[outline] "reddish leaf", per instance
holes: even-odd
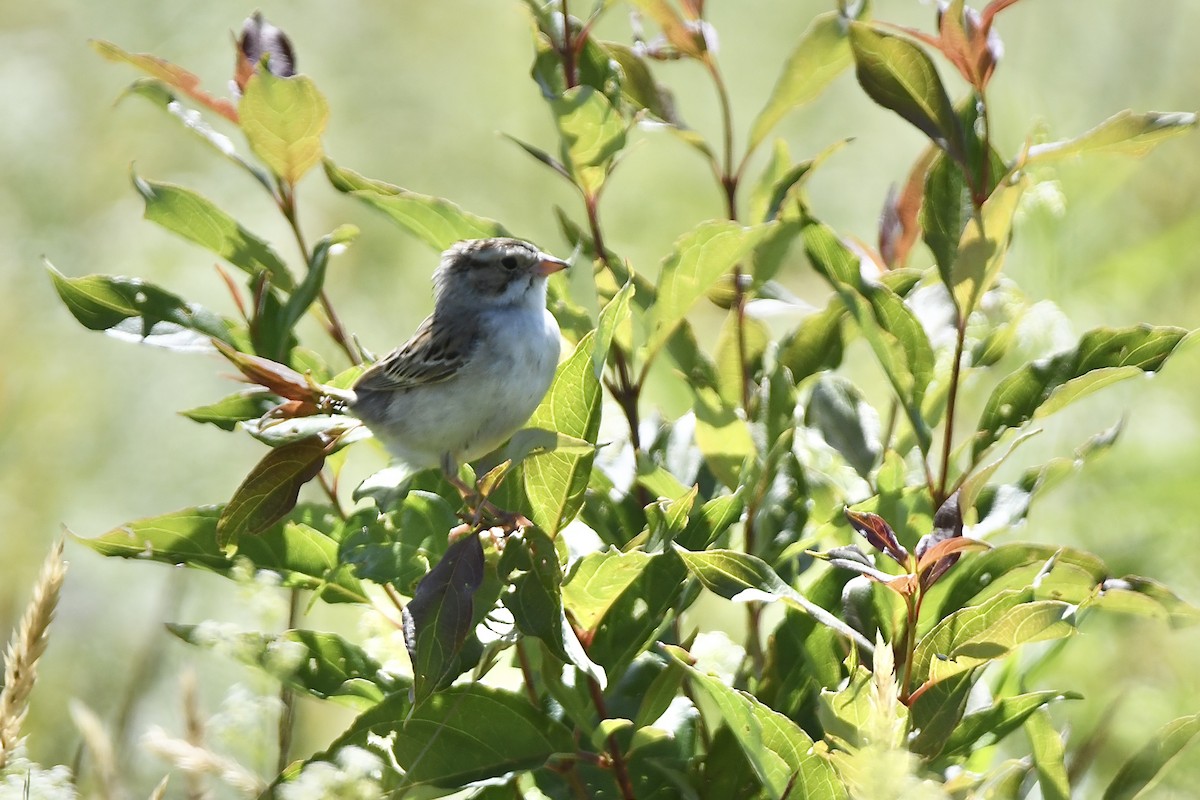
[[[109,42],[101,40],[92,40],[92,47],[103,57],[111,61],[128,63],[154,78],[182,92],[200,104],[236,123],[238,119],[238,113],[233,103],[229,99],[215,97],[200,88],[200,79],[194,74],[161,58],[148,54],[130,53]]]
[[[929,146],[915,162],[906,182],[899,192],[890,190],[881,219],[879,237],[879,248],[881,256],[889,269],[905,267],[910,251],[922,232],[918,217],[923,202],[926,175],[939,150]]]
[[[445,681],[454,677],[460,672],[459,655],[470,633],[475,614],[475,594],[484,581],[485,558],[479,536],[472,534],[451,544],[435,567],[421,579],[416,588],[412,601],[403,609],[404,637],[414,670],[414,692],[417,703],[427,697]]]
[[[213,345],[237,367],[249,382],[265,387],[275,394],[286,399],[303,403],[319,404],[323,396],[319,388],[303,375],[281,363],[257,356],[243,353],[222,342],[214,340]]]
[[[883,518],[870,512],[857,512],[846,507],[844,513],[853,528],[865,537],[873,547],[887,554],[900,565],[905,566],[909,557],[907,550],[900,544],[893,530]]]
[[[918,563],[918,573],[923,572],[939,560],[954,555],[969,551],[986,550],[991,549],[992,545],[982,540],[959,536],[961,537],[946,539],[932,546],[923,554]]]

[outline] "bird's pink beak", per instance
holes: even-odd
[[[570,266],[568,262],[562,260],[541,252],[539,260],[535,268],[535,272],[542,276],[548,276],[556,272],[566,269]]]

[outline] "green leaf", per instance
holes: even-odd
[[[347,535],[342,539],[338,557],[341,562],[352,567],[358,577],[380,583],[393,585],[403,594],[411,596],[417,583],[438,561],[446,550],[448,533],[460,523],[453,508],[440,496],[431,492],[415,490],[406,494],[399,506],[380,516],[372,507],[357,513],[346,523]]]
[[[929,759],[936,757],[962,720],[971,692],[982,670],[980,667],[973,667],[931,685],[926,685],[911,705],[909,727],[915,734],[909,743],[909,748],[915,753]]]
[[[734,221],[708,221],[701,224],[675,241],[672,254],[664,261],[655,299],[647,315],[648,340],[646,345],[647,359],[652,358],[682,323],[687,312],[723,276],[749,255],[753,248],[771,230],[766,224],[745,229]]]
[[[328,444],[318,435],[274,448],[255,466],[235,491],[233,496],[223,511],[217,525],[216,535],[220,547],[235,550],[241,537],[259,534],[283,518],[295,505],[301,487],[319,473],[328,452]]]
[[[262,390],[236,393],[212,404],[181,411],[180,414],[196,422],[212,424],[223,430],[230,431],[235,430],[237,423],[260,418],[274,405],[268,393]]]
[[[327,158],[324,163],[326,175],[335,188],[359,199],[380,211],[435,250],[441,251],[462,240],[510,235],[498,222],[474,215],[443,199],[417,193],[384,182],[366,178],[350,170],[337,166]]]
[[[459,655],[472,629],[476,612],[475,595],[484,580],[484,552],[478,536],[471,533],[448,547],[436,566],[418,583],[411,602],[403,610],[405,642],[412,662],[414,675],[414,696],[418,704],[461,672]]]
[[[679,545],[689,550],[699,551],[705,549],[741,517],[744,506],[740,492],[719,496],[704,503],[700,510],[690,516],[687,527],[674,539]]]
[[[823,370],[837,367],[841,362],[844,344],[842,329],[842,321],[846,315],[845,305],[836,297],[825,309],[806,316],[795,330],[779,343],[778,361],[787,368],[797,383],[809,376]]]
[[[176,566],[182,565],[211,571],[226,576],[233,575],[235,563],[217,543],[217,523],[222,514],[222,506],[201,506],[130,522],[95,538],[76,538],[83,544],[105,556],[144,560]],[[361,585],[338,562],[336,541],[308,525],[288,522],[275,524],[258,536],[246,539],[239,548],[238,559],[248,559],[255,568],[280,573],[283,586],[323,591],[321,596],[329,601],[366,603],[367,599]],[[293,513],[293,519],[305,518],[299,509]]]
[[[999,277],[1006,253],[1018,201],[1028,182],[1020,179],[999,187],[983,204],[978,216],[971,216],[963,232],[950,274],[950,286],[956,305],[964,318],[974,311],[985,294]]]
[[[626,123],[604,94],[590,86],[577,86],[569,89],[550,104],[559,130],[562,142],[562,160],[585,195],[594,196],[603,184],[615,155],[626,145]]]
[[[294,281],[286,265],[266,241],[243,228],[238,222],[204,197],[188,189],[171,184],[146,181],[133,173],[133,185],[145,201],[145,218],[182,237],[209,250],[252,276],[266,272],[277,287],[289,291],[294,286]]]
[[[645,59],[629,46],[617,42],[605,41],[598,43],[605,54],[620,67],[621,75],[620,83],[622,94],[628,101],[638,108],[644,109],[663,122],[674,125],[679,124],[674,107],[674,100],[670,92],[656,81]],[[588,43],[596,41],[589,36]]]
[[[649,504],[645,508],[649,531],[649,539],[644,548],[650,552],[657,552],[675,540],[686,528],[699,488],[694,485],[687,493],[680,497],[669,500],[662,500]]]
[[[1037,710],[1027,718],[1024,724],[1031,746],[1031,752],[1042,797],[1046,800],[1070,800],[1071,794],[1067,769],[1065,762],[1065,748],[1061,734],[1054,728],[1047,709],[1043,707]]]
[[[596,368],[598,346],[590,333],[579,342],[571,356],[560,365],[548,392],[528,423],[529,427],[547,429],[595,444],[599,431],[602,390]],[[582,505],[594,454],[551,451],[532,455],[524,461],[524,481],[531,508],[531,519],[552,537],[574,518]],[[603,364],[606,354],[600,354],[598,363]]]
[[[329,114],[328,104],[312,80],[301,75],[284,78],[276,76],[266,69],[256,70],[245,86],[239,105],[239,123],[255,155],[277,176],[286,183],[294,185],[314,166],[321,161],[323,153],[320,138],[328,122]]]
[[[953,285],[952,273],[964,232],[974,213],[971,190],[967,183],[962,167],[944,153],[935,151],[936,155],[925,177],[924,194],[920,209],[920,225],[923,239],[934,256],[942,282],[948,286]]]
[[[329,234],[322,237],[314,247],[308,261],[308,268],[304,279],[292,292],[282,310],[280,324],[286,330],[292,330],[303,315],[318,298],[323,290],[326,270],[330,256],[334,248],[344,246],[354,240],[359,233],[359,229],[352,225],[342,225]]]
[[[923,49],[905,38],[884,33],[865,23],[850,22],[850,38],[859,82],[868,96],[878,104],[895,112],[922,131],[936,144],[958,161],[962,162],[964,150],[958,118],[931,59]]]
[[[625,591],[637,581],[654,556],[638,550],[626,553],[613,549],[586,555],[578,561],[562,587],[562,595],[564,606],[579,627],[588,632],[594,631],[612,607]]]
[[[1028,364],[1005,378],[995,389],[985,405],[973,446],[973,457],[975,461],[1008,429],[1020,426],[1033,419],[1045,416],[1092,392],[1111,384],[1140,374],[1157,372],[1189,333],[1181,328],[1139,325],[1123,328],[1097,328],[1084,334],[1077,346],[1054,356]]]
[[[515,623],[524,634],[540,638],[548,650],[560,661],[574,665],[597,682],[603,690],[607,685],[607,677],[603,669],[590,660],[565,616],[561,589],[563,577],[553,541],[537,528],[531,528],[509,537],[505,546],[502,572],[507,572],[510,565],[521,573],[511,580],[511,590],[503,595],[504,605],[512,612]]]
[[[985,465],[972,471],[970,475],[962,481],[959,491],[959,504],[964,515],[974,508],[980,493],[987,482],[996,471],[1020,445],[1041,431],[1034,430],[1016,438],[1009,445],[1000,455]]]
[[[738,414],[736,408],[723,403],[716,390],[688,383],[693,392],[696,424],[695,434],[696,443],[705,458],[706,465],[721,482],[732,489],[737,489],[745,460],[756,452],[749,426],[744,418]]]
[[[593,370],[598,376],[603,374],[605,363],[613,342],[622,326],[629,321],[631,304],[635,291],[634,283],[630,280],[626,282],[600,312],[596,328],[596,343],[593,355]]]
[[[839,12],[833,11],[816,16],[801,35],[766,103],[751,125],[747,153],[754,151],[772,129],[791,111],[812,101],[852,63],[853,58],[847,37],[849,21]],[[864,14],[868,3],[861,3],[859,15]]]
[[[921,412],[925,392],[933,376],[934,359],[932,347],[920,323],[898,294],[883,283],[868,283],[862,278],[859,259],[838,238],[829,227],[815,220],[807,220],[804,230],[805,249],[813,265],[831,284],[866,338],[902,405],[923,452],[927,452],[931,443],[931,434]]]
[[[1188,131],[1197,125],[1197,114],[1182,112],[1148,112],[1139,114],[1127,109],[1106,120],[1096,127],[1074,139],[1045,143],[1031,146],[1026,157],[1026,164],[1051,162],[1058,159],[1097,153],[1108,153],[1142,157],[1166,139]]]
[[[1163,772],[1195,738],[1200,731],[1200,714],[1176,718],[1158,730],[1149,742],[1123,765],[1105,791],[1102,800],[1132,800],[1153,787],[1161,777]]]
[[[674,550],[682,559],[687,568],[707,589],[724,598],[740,602],[763,601],[778,601],[807,614],[816,621],[856,642],[869,652],[874,648],[862,635],[793,589],[763,560],[755,556],[731,550],[713,549],[700,552],[688,551],[676,545]]]
[[[879,417],[851,381],[839,375],[830,374],[821,377],[815,385],[805,411],[805,425],[819,430],[825,441],[842,455],[860,476],[867,477],[882,453],[882,445],[878,438]]]
[[[574,752],[575,744],[568,729],[531,704],[521,695],[472,683],[448,688],[415,705],[410,714],[394,727],[395,737],[392,747],[397,763],[405,770],[404,786],[428,784],[445,787],[459,787],[467,783],[540,766],[553,754]]]
[[[215,314],[195,304],[190,303],[154,285],[135,278],[101,275],[67,278],[46,262],[56,292],[73,316],[86,328],[105,332],[117,338],[178,350],[211,351],[213,338],[232,344],[232,334],[229,323]]]
[[[860,664],[851,674],[844,685],[836,689],[822,689],[818,696],[818,713],[822,729],[827,737],[835,737],[857,748],[866,744],[865,739],[873,713],[874,689],[872,673]]]
[[[951,757],[958,755],[965,755],[998,742],[1021,726],[1028,717],[1041,708],[1057,701],[1073,699],[1082,699],[1082,695],[1073,692],[1039,691],[998,699],[989,707],[966,714],[946,743],[941,755]]]
[[[1150,579],[1132,575],[1105,579],[1095,587],[1093,593],[1081,606],[1081,611],[1097,608],[1112,612],[1131,614],[1163,620],[1173,628],[1191,627],[1200,624],[1200,609],[1190,604],[1163,585]]]
[[[680,560],[671,551],[649,556],[644,567],[626,589],[606,604],[606,613],[595,624],[588,646],[588,653],[591,659],[605,667],[608,675],[619,676],[651,643],[661,636],[674,616],[673,612],[679,602],[687,572]],[[593,581],[592,588],[601,588]],[[636,550],[625,556],[633,556]],[[564,601],[567,594],[564,586]]]
[[[358,646],[333,633],[295,629],[276,634],[253,632],[225,633],[204,625],[187,625],[168,623],[167,630],[186,642],[230,654],[244,663],[259,667],[289,687],[322,699],[335,699],[360,709],[369,708],[382,701],[385,695],[397,691],[407,691],[406,681],[383,671],[381,665]]]
[[[946,589],[946,594],[937,600],[931,594],[926,607],[937,607],[935,618],[943,618],[961,608],[980,605],[1006,591],[1022,591],[1033,584],[1037,584],[1036,597],[1062,600],[1069,603],[1083,603],[1093,591],[1110,573],[1105,563],[1091,553],[1054,546],[1019,543],[1009,543],[975,555],[957,565],[936,590]]]
[[[830,763],[817,752],[813,740],[793,721],[766,706],[753,696],[725,685],[719,679],[701,672],[688,664],[673,647],[666,652],[689,673],[692,688],[702,702],[706,701],[716,712],[732,732],[769,796],[778,800],[784,797],[817,797],[832,800],[848,796]]]
[[[1032,589],[1001,592],[981,605],[962,608],[943,619],[919,640],[913,659],[913,676],[917,685],[929,682],[936,683],[985,663],[1005,656],[1020,645],[1066,637],[1074,633],[1073,605],[1060,601],[1034,600]]]

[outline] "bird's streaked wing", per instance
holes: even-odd
[[[415,333],[407,342],[378,361],[362,374],[353,387],[357,391],[395,391],[448,380],[465,364],[476,344],[475,333],[457,325],[435,324],[434,316],[425,319]]]

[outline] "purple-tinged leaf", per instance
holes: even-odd
[[[484,555],[479,536],[472,533],[449,546],[436,566],[418,583],[412,600],[403,611],[405,641],[414,670],[414,695],[418,704],[458,674],[459,655],[471,630],[475,614],[475,594],[484,581]]]

